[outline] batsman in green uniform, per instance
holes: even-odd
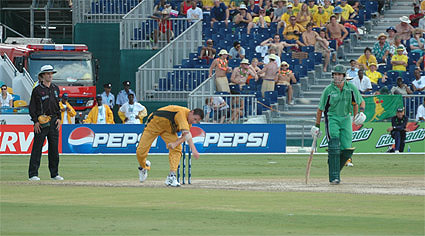
[[[345,81],[346,70],[343,65],[336,65],[332,72],[333,82],[325,88],[322,94],[316,116],[316,125],[312,127],[311,132],[313,136],[320,137],[320,124],[322,113],[324,114],[326,135],[328,140],[328,156],[329,178],[330,184],[340,184],[340,173],[345,163],[352,155],[354,151],[352,147],[352,121],[357,125],[362,124],[367,119],[363,112],[365,107],[365,103],[358,89],[351,83]],[[354,118],[351,118],[351,112]]]

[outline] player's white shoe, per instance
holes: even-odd
[[[353,167],[354,166],[352,162],[348,162],[347,165],[349,167]]]
[[[54,180],[58,180],[61,181],[65,179],[59,175],[56,176],[50,179]]]
[[[144,182],[147,178],[148,174],[148,170],[146,169],[141,168],[143,167],[138,167],[139,171],[139,178],[140,182]],[[151,162],[148,160],[146,160],[146,166],[149,167],[151,166]]]
[[[180,184],[177,180],[176,176],[174,175],[169,176],[171,175],[167,176],[165,183],[165,185],[175,187],[179,187],[180,185]]]
[[[337,185],[341,182],[337,179],[335,179],[331,181],[330,184],[333,185]]]
[[[32,176],[32,177],[28,179],[31,181],[40,181],[40,178],[37,176]]]

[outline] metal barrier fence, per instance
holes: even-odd
[[[173,68],[175,65],[180,64],[183,59],[188,57],[189,53],[197,51],[197,48],[202,45],[202,21],[196,21],[184,32],[178,36],[163,48],[155,55],[138,68],[136,75],[136,96],[142,100],[157,100],[151,94],[156,94],[159,89],[159,84],[160,78],[168,78],[168,72],[172,73],[176,69],[178,72],[178,68]],[[159,93],[165,95],[161,98],[171,100],[177,100],[183,97],[187,97],[188,91],[164,91]],[[202,71],[206,72],[206,69],[197,69],[181,68],[182,70],[191,71]],[[184,96],[177,96],[177,94],[184,94]]]
[[[408,120],[415,120],[416,118],[418,107],[422,104],[424,104],[424,101],[425,95],[416,95],[412,94],[414,95],[402,95],[403,99],[405,111],[405,115],[410,119]]]
[[[120,24],[120,30],[121,34],[120,41],[120,49],[150,49],[161,48],[168,44],[172,40],[182,34],[193,23],[185,18],[170,18],[167,20],[157,20],[150,18],[130,17],[132,18],[123,18]],[[171,31],[167,37],[168,32],[165,30],[170,26]],[[200,30],[202,33],[202,24]],[[189,37],[188,40],[192,40]]]

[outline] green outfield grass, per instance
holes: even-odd
[[[200,160],[194,160],[192,169],[194,184],[190,187],[173,188],[160,186],[120,187],[105,187],[62,185],[52,185],[47,168],[47,158],[43,158],[39,176],[43,180],[39,183],[31,183],[27,180],[28,156],[0,156],[0,212],[1,228],[0,235],[183,235],[385,235],[424,235],[425,207],[425,196],[361,194],[322,192],[299,192],[232,190],[196,188],[196,179],[211,180],[259,180],[276,179],[284,181],[303,180],[307,155],[302,156],[280,155],[236,155],[202,156]],[[106,182],[125,181],[138,183],[137,162],[134,156],[85,156],[81,155],[69,156],[61,156],[60,174],[66,179],[64,183],[76,181],[87,182]],[[356,180],[366,182],[373,179],[400,178],[425,180],[424,155],[379,155],[361,156],[354,157],[355,167],[343,169],[342,179]],[[147,181],[163,181],[168,173],[168,158],[162,155],[149,157],[153,165]],[[311,174],[312,180],[323,180],[323,185],[327,187],[327,173],[326,156],[317,154],[314,159]]]

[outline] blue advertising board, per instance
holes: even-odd
[[[232,125],[228,124],[201,124],[199,125],[194,125],[191,129],[193,140],[197,149],[201,153],[282,153],[286,152],[286,128],[285,124],[239,124]],[[145,125],[131,125],[117,124],[115,125],[62,125],[62,153],[135,153],[136,149]],[[150,153],[168,153],[165,143],[159,136],[151,145]]]

